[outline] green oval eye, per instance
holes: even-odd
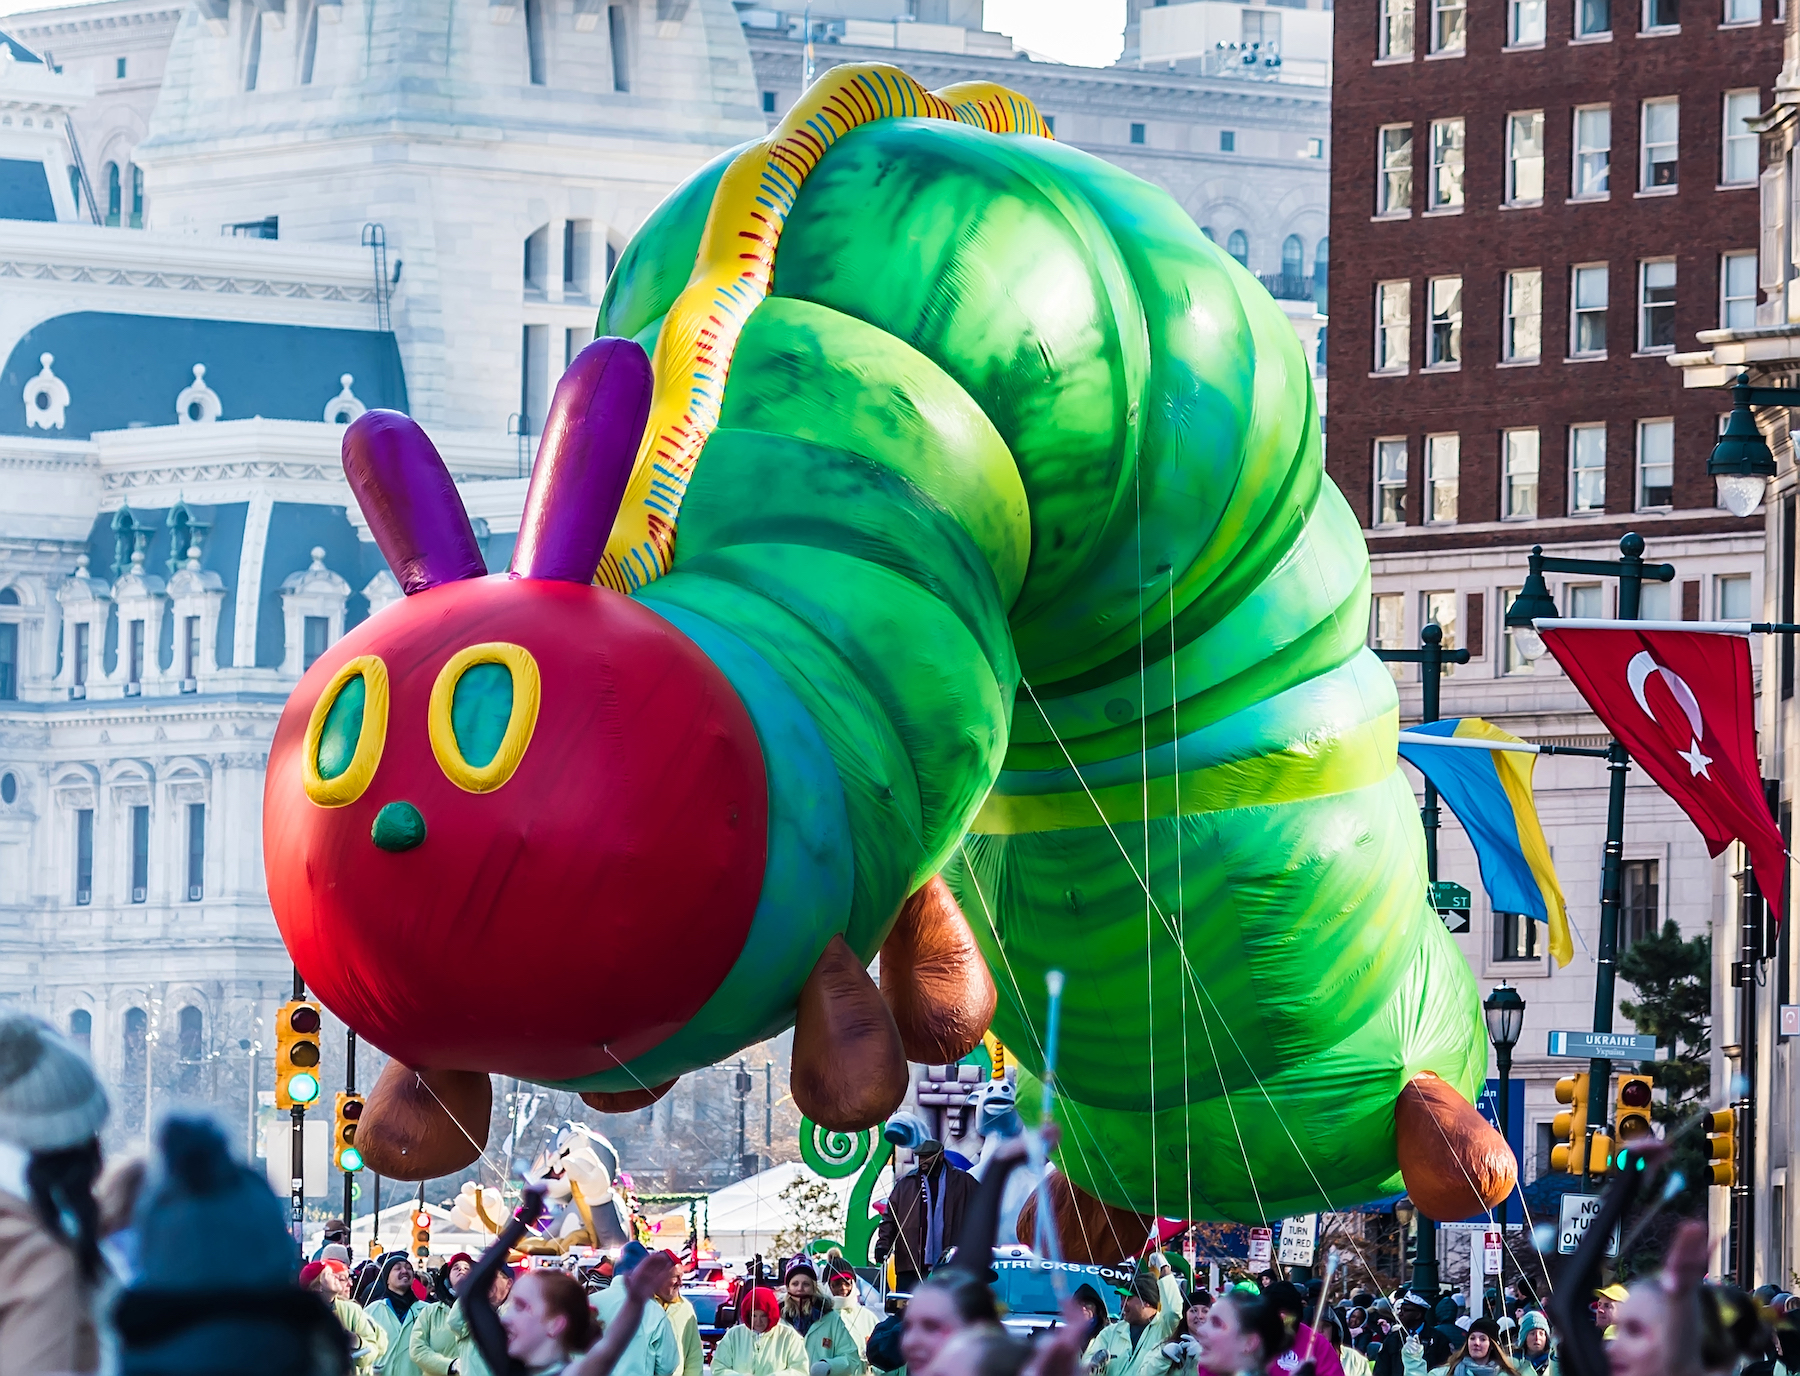
[[[316,761],[319,778],[329,780],[341,776],[351,765],[362,734],[366,696],[365,678],[358,673],[345,682],[328,712],[320,733]]]
[[[470,666],[457,680],[452,695],[451,722],[457,748],[470,768],[481,769],[491,763],[500,749],[512,716],[514,691],[512,671],[503,663],[484,662]]]

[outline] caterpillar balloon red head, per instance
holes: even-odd
[[[585,349],[557,386],[509,573],[488,575],[448,470],[418,425],[396,412],[368,411],[350,426],[342,444],[346,473],[376,540],[408,596],[355,628],[313,664],[286,706],[272,746],[265,791],[265,852],[271,902],[285,942],[309,988],[360,1035],[409,1066],[498,1072],[542,1080],[575,1078],[620,1065],[680,1028],[720,982],[743,946],[763,878],[768,802],[761,750],[746,710],[724,677],[696,646],[648,608],[591,582],[640,443],[652,391],[648,359],[632,341],[603,338]],[[648,977],[676,929],[683,933],[683,978],[665,983]]]

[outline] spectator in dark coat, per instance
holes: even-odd
[[[874,1259],[884,1263],[892,1253],[896,1271],[896,1290],[910,1293],[941,1259],[944,1252],[957,1241],[977,1183],[972,1175],[947,1163],[941,1142],[929,1139],[917,1149],[918,1165],[895,1183],[876,1237]]]

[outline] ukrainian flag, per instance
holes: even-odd
[[[1398,752],[1425,775],[1460,822],[1476,850],[1484,886],[1495,911],[1522,913],[1548,924],[1551,953],[1558,966],[1566,966],[1573,956],[1573,942],[1564,899],[1535,808],[1532,780],[1537,754],[1453,746],[1440,747],[1402,740]],[[1517,744],[1524,742],[1477,717],[1425,723],[1407,728],[1407,735],[1430,735]]]

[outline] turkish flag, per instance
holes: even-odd
[[[1775,914],[1781,914],[1787,850],[1765,802],[1756,747],[1752,672],[1747,638],[1738,635],[1680,631],[1566,627],[1542,628],[1543,639],[1598,716],[1643,768],[1696,824],[1715,858],[1733,839],[1744,842],[1759,886]]]

